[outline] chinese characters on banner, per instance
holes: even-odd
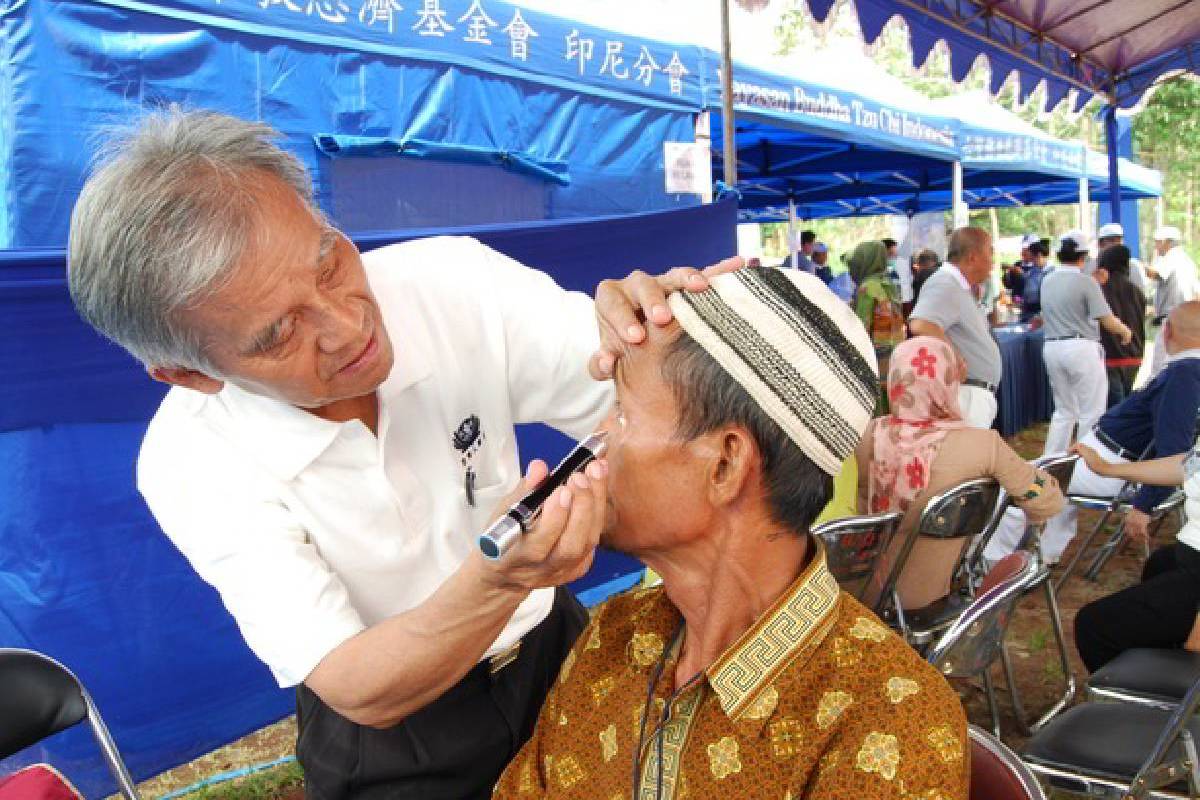
[[[498,11],[499,3],[491,3],[494,8],[489,11],[486,0],[319,0],[244,0],[269,13],[301,15],[339,26],[352,26],[394,34],[408,30],[420,37],[446,40],[457,39],[469,45],[506,48],[511,60],[529,62],[533,40],[543,36],[525,17],[519,8],[512,8],[511,17]],[[671,95],[683,96],[685,76],[692,73],[676,50],[669,59],[652,54],[647,46],[639,44],[627,50],[627,42],[606,34],[604,39],[573,27],[563,38],[561,56],[581,76],[605,77],[617,83],[636,83],[646,88],[665,88]],[[553,47],[552,41],[542,45]]]

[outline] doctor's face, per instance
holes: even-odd
[[[393,361],[393,349],[356,247],[342,234],[315,217],[294,190],[273,177],[262,176],[250,186],[256,216],[245,249],[227,282],[184,314],[183,321],[199,333],[204,350],[224,379],[249,391],[312,410],[373,392],[389,374]]]

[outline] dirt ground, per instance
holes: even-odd
[[[1008,644],[1020,695],[1029,715],[1038,717],[1063,692],[1064,680],[1044,598],[1039,592],[1023,600],[1009,629]],[[193,784],[205,778],[247,766],[269,762],[294,752],[295,718],[289,718],[142,784],[143,795],[151,799]],[[1086,603],[1137,582],[1143,561],[1141,553],[1129,547],[1108,563],[1096,583],[1076,575],[1064,586],[1058,597],[1072,670],[1078,687],[1075,702],[1080,702],[1086,673],[1073,645],[1073,623],[1076,612]],[[1004,683],[1003,673],[998,664],[993,674],[998,690],[1002,738],[1015,748],[1023,744]],[[983,692],[976,686],[958,685],[971,722],[990,730],[990,717]],[[1041,456],[1046,426],[1041,424],[1009,440],[1013,447],[1026,458]],[[300,800],[303,792],[295,786],[272,793],[254,795],[275,800]],[[1080,513],[1080,531],[1089,531],[1097,516],[1087,511]],[[1158,535],[1158,544],[1174,536],[1176,525],[1172,519]],[[1063,558],[1066,564],[1082,537],[1077,537]],[[235,791],[228,796],[244,796]]]

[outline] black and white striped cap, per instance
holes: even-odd
[[[878,376],[873,345],[857,315],[815,276],[799,270],[748,267],[710,279],[710,288],[700,293],[675,292],[668,301],[679,324],[735,379],[813,462],[835,477],[860,440],[877,404]]]

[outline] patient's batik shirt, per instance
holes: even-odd
[[[841,591],[827,567],[823,549],[814,543],[814,558],[785,594],[716,662],[684,687],[674,687],[675,665],[685,631],[682,618],[660,587],[621,595],[604,604],[576,644],[542,710],[536,732],[504,774],[494,793],[496,798],[680,799],[727,800],[808,798],[958,800],[967,796],[969,766],[965,716],[957,695],[933,668],[859,603]]]

